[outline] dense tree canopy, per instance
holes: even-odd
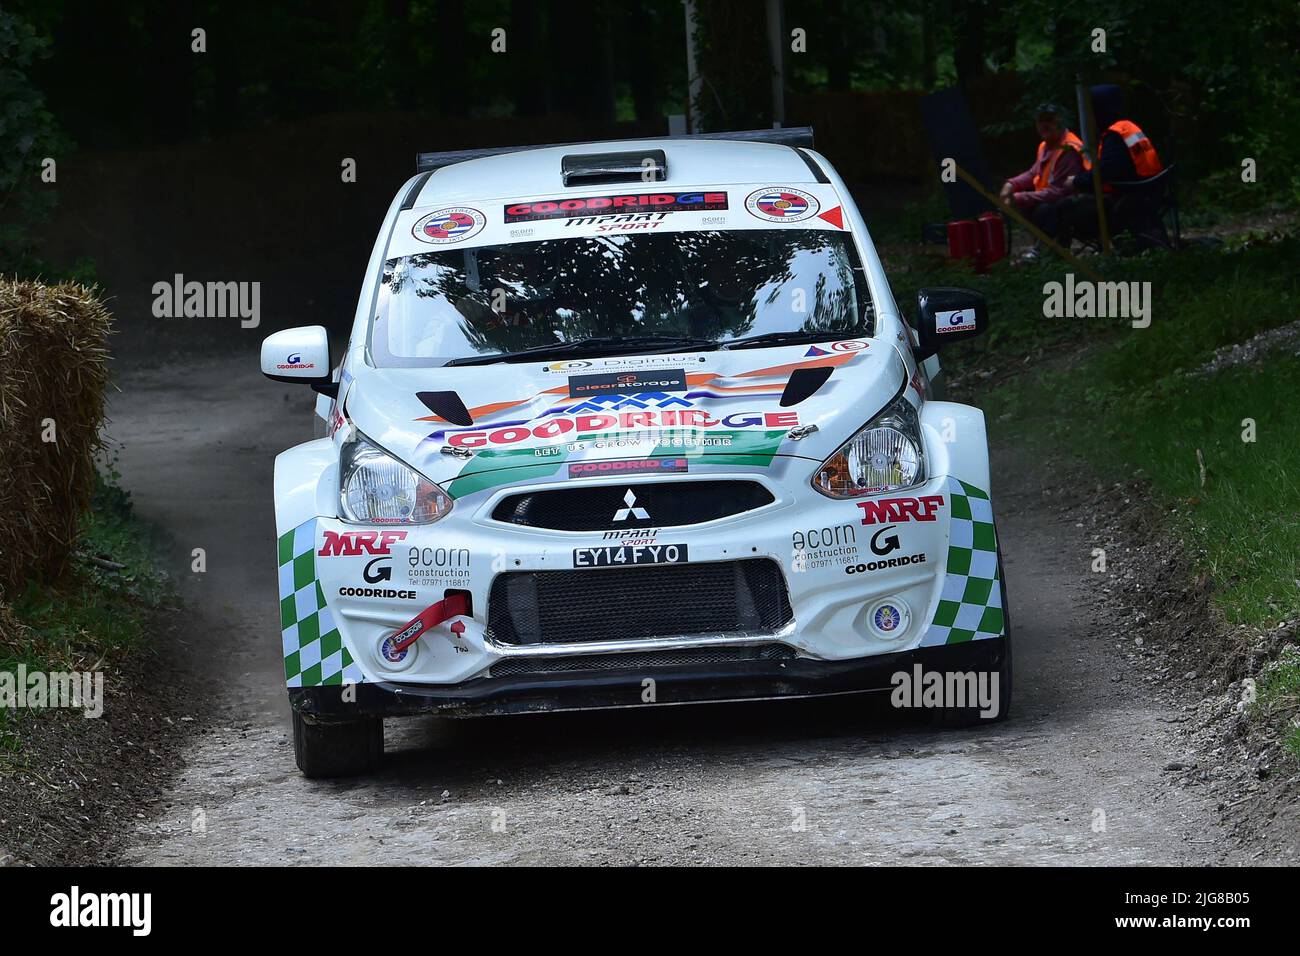
[[[440,116],[500,116],[569,113],[594,120],[657,119],[686,107],[685,15],[681,0],[300,0],[256,5],[228,0],[11,0],[6,6],[52,44],[52,56],[29,67],[56,116],[79,140],[99,146],[166,141],[326,112],[413,109]],[[787,86],[793,92],[902,89],[927,90],[1001,71],[1016,71],[1041,88],[1070,90],[1076,75],[1116,71],[1159,95],[1170,110],[1191,114],[1229,134],[1297,102],[1294,58],[1300,46],[1300,14],[1293,0],[1260,0],[1237,12],[1207,0],[1100,0],[1081,6],[1046,0],[925,0],[907,5],[876,0],[785,0],[785,29],[805,35],[799,52],[787,50]],[[697,0],[703,110],[714,122],[770,123],[769,62],[762,0]],[[194,29],[205,30],[206,53],[191,52]],[[1094,49],[1097,29],[1105,30],[1105,52]]]
[[[437,121],[539,120],[526,142],[554,140],[543,118],[569,117],[567,129],[609,136],[616,123],[634,122],[638,132],[662,130],[668,115],[687,112],[686,15],[682,0],[301,0],[256,4],[228,0],[8,0],[0,18],[0,91],[3,96],[0,223],[12,223],[37,218],[50,197],[39,195],[39,161],[62,130],[82,150],[130,149],[196,140],[329,114],[409,112]],[[1294,65],[1300,42],[1300,13],[1294,0],[1259,0],[1240,10],[1207,0],[1098,0],[1082,5],[1049,0],[784,0],[785,89],[790,98],[890,91],[929,92],[959,83],[976,92],[987,79],[1013,78],[1015,97],[990,96],[980,116],[1023,127],[1029,106],[1045,99],[1072,105],[1075,78],[1119,81],[1143,101],[1143,120],[1177,143],[1178,162],[1189,179],[1226,175],[1252,156],[1293,201],[1300,190],[1300,175],[1283,143],[1300,103]],[[703,128],[770,126],[773,111],[766,5],[760,0],[697,0],[698,115]]]

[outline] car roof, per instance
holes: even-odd
[[[782,144],[703,139],[666,138],[595,142],[516,151],[464,161],[436,169],[422,184],[413,208],[454,205],[489,199],[551,195],[596,195],[633,191],[642,185],[621,183],[566,187],[561,178],[561,161],[563,156],[662,149],[667,157],[667,179],[649,185],[655,189],[671,189],[677,186],[697,187],[735,183],[797,184],[818,182],[818,176],[806,154]]]

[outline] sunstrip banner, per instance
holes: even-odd
[[[726,191],[704,192],[671,192],[549,199],[509,204],[504,208],[504,222],[510,223],[572,217],[581,217],[614,213],[653,213],[664,212],[726,210],[728,206]]]
[[[432,211],[427,206],[400,212],[384,258],[389,259],[405,255],[454,252],[483,247],[587,237],[633,235],[644,233],[789,229],[844,232],[847,224],[842,217],[842,200],[830,184],[767,185],[755,184],[702,185],[688,189],[565,196],[505,197],[475,201],[474,206],[448,207]],[[747,209],[746,199],[757,190],[758,194]]]

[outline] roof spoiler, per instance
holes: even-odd
[[[797,148],[813,148],[813,131],[811,127],[782,128],[704,133],[679,136],[640,137],[628,140],[611,140],[607,142],[631,142],[657,140],[688,140],[699,139],[769,143]],[[562,143],[496,147],[442,152],[417,153],[416,172],[423,173],[470,160],[520,151],[563,146],[596,145],[592,143]]]

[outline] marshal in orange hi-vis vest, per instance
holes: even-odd
[[[1071,131],[1067,130],[1059,147],[1053,151],[1052,156],[1040,167],[1040,171],[1033,179],[1034,189],[1040,191],[1046,189],[1050,185],[1053,170],[1057,160],[1064,149],[1072,149],[1080,154],[1085,170],[1091,170],[1091,164],[1084,150],[1084,146],[1080,138]],[[1040,141],[1037,154],[1038,158],[1042,158],[1044,152],[1048,147],[1046,141]]]
[[[1133,161],[1138,176],[1144,179],[1154,176],[1161,172],[1164,168],[1153,145],[1143,131],[1133,122],[1126,120],[1120,120],[1108,127],[1107,131],[1119,134],[1123,140]]]

